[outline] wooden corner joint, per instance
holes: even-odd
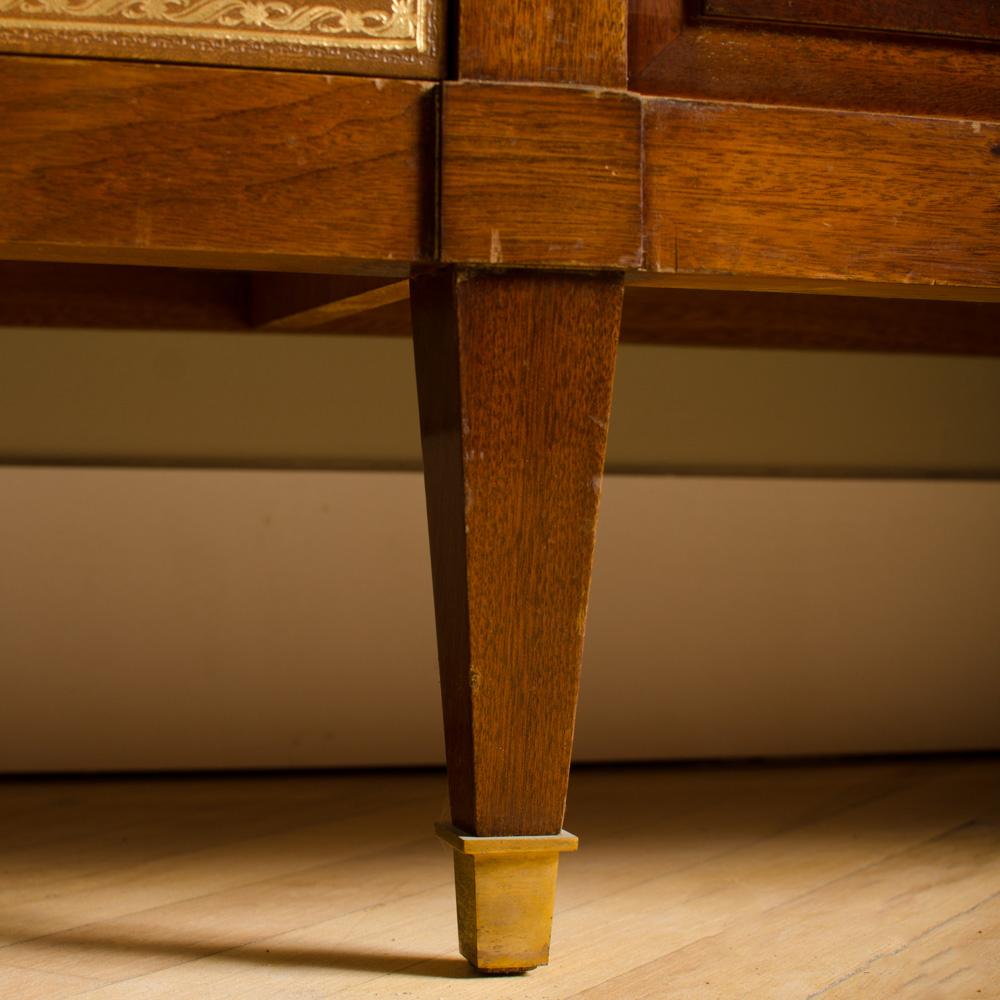
[[[458,81],[442,85],[440,186],[440,254],[442,262],[501,267],[546,267],[623,270],[641,266],[641,101],[635,94],[598,88]]]
[[[548,962],[559,853],[577,850],[578,838],[567,832],[543,836],[477,837],[467,835],[450,824],[437,823],[437,835],[454,850],[455,882],[460,951],[473,966],[484,973],[513,974],[527,971]]]

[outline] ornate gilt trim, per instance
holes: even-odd
[[[343,0],[337,5],[279,0],[0,0],[0,28],[60,31],[99,30],[106,33],[208,37],[260,42],[272,37],[276,40],[316,46],[426,51],[431,0],[387,0],[380,8],[373,5],[378,0]]]

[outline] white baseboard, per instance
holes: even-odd
[[[439,762],[442,751],[422,482],[417,473],[283,472],[9,468],[0,470],[0,664],[0,769],[6,772],[380,765]],[[603,760],[997,748],[1000,740],[1000,483],[764,480],[617,476],[605,481],[576,746],[579,759]]]

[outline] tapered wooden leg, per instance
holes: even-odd
[[[455,849],[461,947],[472,964],[489,971],[518,971],[546,963],[557,853],[575,847],[575,838],[562,833],[587,602],[623,292],[621,275],[449,269],[412,279],[412,307],[452,819],[443,835]]]

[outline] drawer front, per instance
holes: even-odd
[[[0,52],[110,57],[261,67],[309,69],[366,75],[439,78],[443,69],[443,0],[228,0],[0,0]]]

